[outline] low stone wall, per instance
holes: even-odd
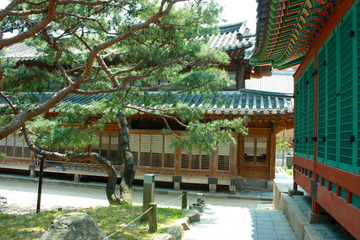
[[[292,189],[289,188],[288,183],[283,183],[275,181],[273,190],[274,194],[273,204],[274,208],[278,210],[282,210],[288,219],[298,239],[305,240],[319,240],[324,239],[322,235],[316,230],[314,226],[310,224],[307,217],[301,210],[293,198],[288,194]]]

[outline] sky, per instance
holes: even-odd
[[[237,23],[238,22],[247,20],[247,25],[253,33],[254,31],[255,33],[256,19],[256,0],[217,0],[219,4],[223,6],[224,7],[224,11],[222,15],[222,18],[224,18],[228,21],[226,23],[222,23],[221,25],[233,23]],[[4,8],[10,0],[0,0],[0,9]]]
[[[243,21],[247,21],[246,25],[250,28],[251,32],[255,33],[256,27],[256,9],[257,7],[256,0],[217,0],[219,4],[223,6],[224,10],[222,14],[222,18],[224,18],[227,20],[226,24],[234,23]]]

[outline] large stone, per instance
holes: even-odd
[[[175,223],[167,227],[167,233],[157,235],[152,239],[155,240],[180,240],[183,238],[184,234],[184,229],[182,224],[178,223]]]
[[[41,240],[75,240],[73,239],[80,240],[98,240],[106,238],[106,236],[97,225],[94,221],[88,214],[84,213],[67,213],[56,218],[53,222],[49,229],[42,235]]]
[[[164,234],[157,235],[156,237],[151,240],[175,240],[174,236],[168,233],[164,233]]]
[[[189,219],[187,218],[180,218],[182,219],[178,219],[175,223],[175,224],[182,225],[182,226],[185,231],[190,230],[189,221]]]
[[[183,238],[184,234],[184,230],[182,225],[180,224],[174,224],[170,226],[168,232],[170,234],[175,237],[173,238],[176,240],[181,240]]]
[[[198,211],[194,210],[188,210],[187,209],[186,214],[188,218],[190,223],[196,222],[200,221],[200,213]]]

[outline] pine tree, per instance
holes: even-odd
[[[211,121],[207,122],[202,120],[204,109],[193,109],[181,103],[180,94],[192,93],[201,95],[205,98],[228,83],[228,75],[220,69],[230,61],[226,53],[220,50],[209,49],[204,41],[200,41],[195,37],[217,32],[216,26],[221,8],[213,1],[153,0],[110,0],[90,1],[84,0],[70,1],[64,0],[29,1],[13,0],[0,14],[0,33],[16,32],[11,38],[0,38],[0,49],[22,41],[26,44],[35,48],[37,52],[35,59],[18,61],[0,60],[0,84],[3,90],[0,94],[8,104],[1,119],[0,140],[20,128],[31,150],[50,159],[69,161],[95,161],[108,173],[107,197],[111,204],[132,201],[129,196],[134,175],[134,164],[128,144],[129,135],[125,117],[140,111],[146,112],[163,119],[169,133],[174,134],[168,123],[169,118],[182,126],[190,133],[185,136],[178,136],[174,144],[190,150],[194,148],[212,152],[221,141],[234,142],[230,133],[235,130],[246,134],[245,119]],[[120,199],[115,195],[116,172],[112,163],[97,153],[83,153],[84,147],[94,144],[93,131],[103,128],[108,122],[118,122],[121,127],[122,157],[126,168]],[[102,101],[95,102],[85,107],[79,104],[61,103],[69,94],[92,95],[107,95]],[[46,114],[54,107],[61,109],[58,114]],[[68,151],[64,154],[55,151],[59,148],[64,148]],[[46,91],[55,92],[49,97],[41,93]],[[90,117],[95,115],[99,117],[93,123]],[[38,92],[38,94],[23,94],[26,92]]]

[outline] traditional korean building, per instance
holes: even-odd
[[[226,50],[231,58],[230,66],[224,66],[234,81],[232,85],[220,92],[221,102],[215,96],[204,116],[207,121],[214,119],[232,119],[246,116],[250,119],[248,123],[249,133],[246,137],[237,133],[232,133],[237,142],[236,145],[223,144],[210,156],[200,151],[186,152],[181,149],[168,147],[173,136],[163,134],[164,124],[162,120],[151,114],[137,113],[128,119],[131,127],[130,147],[134,154],[137,165],[135,178],[141,180],[145,173],[156,173],[156,181],[175,183],[174,188],[181,188],[181,184],[203,184],[208,185],[211,191],[215,191],[218,185],[227,186],[233,192],[242,187],[247,186],[267,188],[272,189],[272,183],[275,173],[275,155],[276,133],[285,129],[293,129],[293,96],[289,93],[279,93],[245,89],[245,80],[251,77],[259,77],[271,74],[268,66],[253,69],[248,60],[251,55],[252,37],[243,22],[222,27],[219,34],[207,36],[209,46]],[[33,160],[27,147],[19,137],[12,135],[0,141],[0,151],[6,153],[7,157],[1,160],[0,167],[6,169],[15,168],[34,171]],[[97,152],[113,161],[121,174],[122,164],[118,159],[119,155],[119,130],[117,122],[106,126],[105,131],[98,132],[99,144],[95,146],[90,146],[85,150]],[[47,161],[45,172],[75,175],[77,180],[81,176],[107,176],[96,164],[88,163],[78,163]],[[72,94],[63,100],[81,104],[85,106],[92,101],[97,101],[107,96],[103,95],[85,96]],[[204,104],[204,100],[200,95],[194,94],[190,95],[178,95],[181,101],[191,107],[195,108]],[[177,134],[187,133],[183,128],[174,124],[173,128]],[[43,99],[49,98],[53,93],[36,93]],[[53,108],[48,114],[55,114],[66,109]],[[158,94],[156,91],[148,94]]]
[[[251,64],[262,66],[269,65],[279,69],[284,69],[296,66],[298,71],[294,74],[295,88],[295,126],[294,187],[295,191],[299,185],[312,197],[312,212],[320,215],[322,208],[352,234],[356,239],[360,239],[360,108],[360,0],[258,0],[258,18],[256,35],[257,39],[254,54],[250,61]]]

